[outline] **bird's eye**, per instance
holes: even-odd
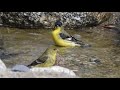
[[[56,48],[53,50],[58,50]]]

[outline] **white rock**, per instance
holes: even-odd
[[[6,70],[6,66],[0,58],[0,72],[5,71]]]
[[[48,74],[53,74],[50,76],[55,75],[57,75],[57,77],[61,77],[59,76],[64,77],[69,77],[67,78],[72,77],[77,77],[75,73],[73,71],[63,67],[57,66],[53,66],[51,67],[35,67],[31,69],[30,70],[35,73],[36,72]]]
[[[0,74],[0,78],[78,78],[78,75],[77,77],[73,71],[63,67],[57,66],[53,66],[51,67],[44,67],[46,68],[42,67],[44,68],[40,67],[36,67],[29,70],[31,71],[27,72],[15,72],[11,71],[11,69],[7,68],[9,69],[5,69],[7,70],[1,73]]]

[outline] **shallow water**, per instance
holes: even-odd
[[[90,78],[98,77],[102,78],[107,77],[120,77],[120,47],[116,45],[118,45],[118,43],[116,43],[119,35],[109,30],[99,27],[97,28],[86,29],[72,30],[66,30],[71,34],[77,34],[81,35],[82,39],[84,42],[92,45],[93,46],[88,48],[74,47],[59,47],[55,46],[60,50],[58,52],[59,58],[57,58],[61,60],[59,64],[61,66],[66,67],[74,71],[78,76],[87,78],[92,77]],[[51,30],[35,29],[37,30],[32,29],[28,30],[27,28],[26,30],[11,28],[2,28],[1,26],[0,30],[0,34],[2,35],[4,42],[5,53],[6,53],[4,57],[2,57],[2,60],[5,62],[6,66],[10,68],[17,64],[22,64],[26,65],[29,64],[40,56],[49,46],[54,45],[54,43],[51,37]]]

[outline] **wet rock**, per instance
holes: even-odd
[[[111,12],[112,15],[111,16],[107,22],[105,23],[104,27],[110,29],[115,29],[117,31],[119,28],[120,30],[120,12]]]
[[[48,67],[42,67],[44,68],[40,67],[31,68],[29,72],[28,73],[28,68],[26,73],[26,70],[25,70],[21,72],[21,69],[22,71],[24,67],[25,69],[27,68],[23,65],[17,65],[11,70],[12,69],[7,69],[7,70],[2,72],[1,74],[0,72],[0,78],[78,78],[78,76],[76,76],[76,75],[73,71],[63,67],[58,66]],[[14,70],[16,71],[12,71],[13,70]],[[22,66],[22,70],[21,68]]]
[[[0,58],[0,72],[6,71],[6,66],[2,60]]]
[[[78,40],[81,40],[81,35],[75,34],[72,36],[74,37]]]
[[[63,67],[57,66],[53,66],[53,67],[39,68],[32,68],[31,71],[34,72],[39,72],[46,73],[46,75],[51,75],[49,74],[54,75],[58,77],[64,77],[68,78],[73,77],[77,77],[75,73],[73,71]]]
[[[10,70],[17,72],[17,71],[20,72],[27,72],[31,70],[26,66],[24,65],[16,65]]]
[[[86,26],[94,26],[99,25],[99,24],[104,22],[104,21],[108,20],[111,15],[111,13],[107,12],[1,12],[0,14],[1,24],[4,26],[16,27],[21,28],[38,28],[42,27],[49,28],[53,28],[54,26],[55,21],[60,18],[63,23],[63,26],[69,28],[78,28]]]

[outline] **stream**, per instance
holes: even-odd
[[[91,47],[84,48],[80,47],[59,47],[57,46],[55,47],[59,49],[58,53],[60,56],[61,60],[59,64],[59,66],[65,67],[70,69],[74,71],[76,74],[77,75],[84,78],[108,78],[112,77],[113,78],[120,77],[120,49],[119,42],[120,38],[118,34],[115,32],[111,30],[104,29],[100,27],[95,27],[93,28],[88,28],[72,30],[65,30],[72,35],[75,34],[81,35],[82,42],[83,41],[88,44],[91,44]],[[26,65],[30,64],[30,63],[38,58],[49,46],[54,45],[54,43],[51,36],[51,30],[49,29],[24,29],[10,28],[0,27],[0,33],[3,38],[4,44],[4,49],[5,47],[4,53],[1,57],[1,58],[8,68],[10,68],[17,64],[21,64]]]

